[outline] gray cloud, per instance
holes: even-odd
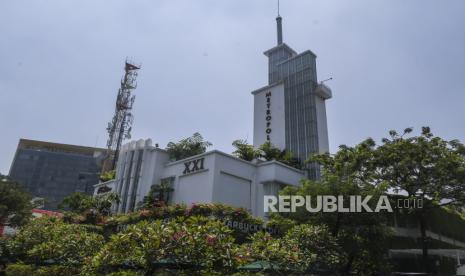
[[[276,2],[271,0],[199,1],[60,1],[43,0],[39,1],[3,1],[0,5],[0,123],[2,130],[0,141],[0,172],[7,174],[19,137],[93,146],[104,146],[106,139],[105,126],[112,116],[114,99],[123,70],[123,61],[128,56],[142,63],[136,92],[134,138],[152,138],[163,146],[171,140],[177,140],[199,131],[220,150],[231,151],[231,141],[238,138],[252,139],[252,97],[249,92],[266,84],[266,59],[262,52],[275,45],[275,30]],[[319,80],[332,76],[334,80],[328,83],[332,87],[334,96],[327,104],[330,144],[332,152],[340,144],[354,144],[369,136],[378,139],[386,134],[387,130],[430,125],[435,133],[449,139],[465,139],[465,94],[462,82],[465,65],[464,1],[324,1],[282,1],[281,14],[284,19],[284,41],[299,52],[310,48],[316,54]]]

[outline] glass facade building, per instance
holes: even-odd
[[[272,87],[279,84],[283,84],[284,88],[284,110],[285,122],[284,127],[285,145],[285,149],[292,152],[303,162],[315,153],[329,152],[325,103],[325,100],[331,98],[331,91],[327,86],[318,83],[317,79],[316,60],[316,55],[309,50],[303,52],[299,54],[286,44],[282,42],[281,23],[281,17],[277,17],[278,31],[278,45],[263,53],[268,57],[268,87]],[[310,164],[306,165],[309,172],[309,177],[314,178],[319,178],[319,170],[318,166]],[[323,93],[318,93],[317,89],[322,90],[323,87]]]
[[[22,139],[19,142],[17,150],[9,172],[10,177],[22,185],[35,197],[44,198],[44,209],[55,210],[63,198],[75,192],[83,192],[92,195],[93,191],[93,186],[99,182],[99,176],[101,168],[101,159],[104,155],[105,149],[78,146]]]

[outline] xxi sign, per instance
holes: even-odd
[[[185,168],[183,172],[183,174],[187,174],[202,170],[204,170],[204,158],[200,158],[192,161],[185,162],[184,164]]]

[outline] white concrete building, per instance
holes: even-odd
[[[233,156],[216,150],[182,160],[171,162],[167,152],[151,145],[151,140],[141,140],[124,145],[119,154],[115,180],[107,183],[96,184],[94,192],[106,192],[110,188],[121,196],[122,201],[114,210],[118,212],[128,212],[134,210],[153,185],[167,183],[174,189],[170,202],[175,203],[209,203],[218,202],[248,209],[255,216],[265,216],[263,203],[264,195],[277,195],[279,190],[286,185],[298,186],[302,178],[309,177],[315,179],[319,178],[319,165],[304,162],[313,154],[328,152],[329,148],[325,101],[332,97],[332,92],[326,85],[317,81],[316,68],[316,56],[310,51],[298,53],[282,41],[281,17],[277,16],[278,44],[264,53],[268,58],[268,85],[252,92],[254,100],[254,129],[253,146],[258,147],[264,143],[269,142],[280,149],[290,151],[299,159],[305,170],[304,172],[275,161],[266,162],[257,160],[253,162],[244,161]]]
[[[151,139],[128,143],[124,145],[120,153],[116,170],[117,174],[115,180],[95,185],[95,193],[102,192],[108,192],[109,188],[121,196],[121,203],[114,207],[118,213],[133,211],[148,193],[152,185],[156,185],[165,180],[174,190],[170,199],[170,203],[222,203],[247,209],[255,216],[265,217],[263,203],[264,195],[277,195],[279,190],[286,185],[300,186],[300,181],[304,176],[304,172],[275,161],[268,161],[248,162],[225,153],[215,150],[174,162],[170,161],[168,153],[164,150],[151,145]]]

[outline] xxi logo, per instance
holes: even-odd
[[[183,174],[186,174],[195,172],[204,169],[204,158],[202,158],[195,160],[186,162],[184,163],[185,167]]]

